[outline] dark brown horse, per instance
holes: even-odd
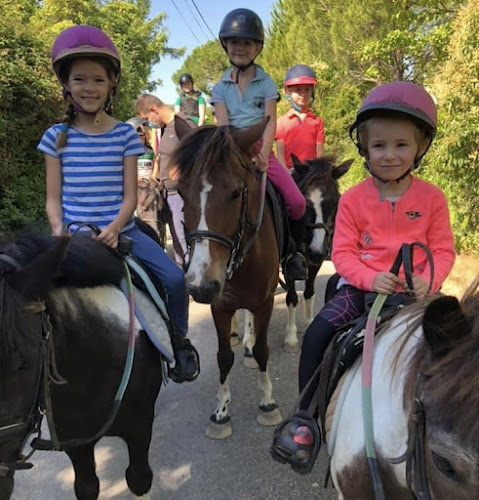
[[[293,155],[294,170],[292,175],[306,199],[307,203],[306,214],[306,232],[304,244],[308,271],[304,292],[305,327],[309,326],[314,317],[313,310],[315,279],[322,264],[331,252],[332,236],[337,208],[340,195],[337,181],[348,171],[354,160],[347,160],[336,167],[334,158],[329,156],[318,158],[302,163]],[[286,278],[286,287],[287,291],[286,302],[289,314],[284,345],[286,351],[294,352],[298,350],[298,345],[296,319],[296,310],[298,299],[294,281]]]
[[[94,447],[102,435],[119,436],[127,443],[130,462],[126,472],[127,485],[137,498],[147,499],[153,477],[148,458],[156,398],[162,382],[162,361],[158,352],[136,322],[130,324],[127,299],[119,288],[123,275],[123,263],[105,246],[88,236],[54,238],[43,235],[29,235],[12,241],[0,247],[0,500],[8,500],[13,491],[13,472],[32,466],[22,454],[23,445],[30,434],[39,431],[42,415],[45,409],[53,444],[68,454],[74,467],[75,477],[74,487],[77,498],[95,500],[99,492],[99,481],[95,471]],[[118,395],[127,356],[130,333],[137,338],[131,375],[123,399]],[[48,444],[40,441],[41,449]]]
[[[476,291],[478,279],[460,303],[453,297],[439,297],[429,303],[415,304],[408,307],[383,328],[376,340],[374,352],[372,392],[374,437],[385,500],[441,499],[467,500],[479,498],[479,295]],[[361,386],[360,359],[345,374],[344,383],[337,391],[328,409],[329,417],[327,440],[331,461],[332,478],[342,500],[375,499],[367,464],[361,410]]]
[[[188,241],[191,246],[189,268],[186,274],[187,286],[193,298],[198,302],[210,304],[218,336],[218,362],[220,373],[220,385],[217,395],[217,407],[211,417],[207,435],[221,440],[232,433],[229,412],[229,405],[231,398],[228,375],[233,364],[234,355],[230,343],[232,317],[237,309],[248,309],[254,316],[256,340],[252,353],[259,366],[260,387],[263,393],[259,406],[258,422],[263,425],[276,425],[281,418],[272,394],[272,385],[268,375],[267,366],[269,353],[267,341],[268,327],[273,308],[274,294],[278,281],[279,255],[272,214],[266,203],[260,227],[256,226],[260,209],[260,197],[261,185],[260,177],[253,165],[248,151],[261,136],[266,122],[262,122],[246,130],[233,132],[227,127],[207,127],[201,128],[184,138],[171,163],[178,166],[179,176],[179,190],[184,200],[185,227]]]

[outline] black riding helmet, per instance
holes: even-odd
[[[192,75],[188,73],[183,73],[179,78],[179,85],[181,86],[183,83],[190,82],[193,84],[194,82]]]
[[[219,33],[219,38],[223,48],[227,53],[226,45],[226,41],[231,38],[244,38],[253,40],[259,43],[263,46],[264,42],[264,30],[262,22],[260,18],[256,13],[249,9],[243,8],[238,8],[228,13],[222,21]],[[254,59],[248,64],[240,67],[235,65],[241,72],[245,70],[254,63]],[[239,78],[239,70],[236,77]],[[229,62],[234,65],[232,61]]]

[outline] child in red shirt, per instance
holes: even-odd
[[[301,162],[315,158],[323,155],[325,138],[323,120],[314,114],[310,108],[314,100],[314,86],[317,82],[315,74],[309,66],[298,64],[289,69],[286,75],[284,84],[286,96],[291,105],[291,109],[278,119],[275,137],[277,149],[277,159],[290,170],[293,166],[291,154],[295,155]]]
[[[321,362],[325,351],[336,330],[364,312],[364,297],[367,292],[390,295],[407,293],[421,299],[427,294],[431,270],[422,251],[415,252],[412,267],[412,291],[406,283],[404,273],[397,276],[389,271],[402,243],[420,242],[429,248],[434,262],[434,276],[430,292],[437,293],[452,268],[455,257],[454,245],[446,198],[439,188],[412,175],[431,144],[437,128],[437,113],[434,101],[424,88],[409,82],[393,82],[374,88],[365,99],[350,130],[351,138],[355,132],[357,146],[371,177],[347,191],[340,199],[335,225],[333,241],[332,261],[341,277],[335,294],[325,305],[305,332],[299,366],[299,386],[301,392],[313,376]],[[321,440],[317,422],[304,411],[309,405],[319,381],[316,376],[303,398],[298,413],[277,429],[271,451],[276,460],[290,463],[297,472],[310,472],[317,456]]]

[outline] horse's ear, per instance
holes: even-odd
[[[268,116],[257,123],[249,127],[241,129],[237,129],[231,128],[231,133],[237,146],[244,152],[248,152],[255,143],[260,140],[262,136],[266,126],[269,121],[270,117]]]
[[[58,238],[50,248],[42,253],[25,266],[24,268],[14,273],[9,280],[12,286],[27,300],[33,300],[39,298],[43,298],[53,285],[53,281],[59,276],[62,265],[68,245],[70,241],[70,237],[64,236]]]
[[[349,159],[342,163],[337,167],[333,169],[332,170],[332,175],[334,179],[338,179],[348,172],[348,171],[350,167],[354,161],[354,159]]]
[[[471,326],[461,308],[459,301],[455,297],[449,296],[445,296],[435,300],[428,305],[425,311],[423,319],[423,330],[425,339],[434,358],[438,358],[448,353],[459,340],[468,336],[471,332]]]
[[[297,156],[292,153],[291,152],[291,157],[294,169],[300,177],[301,179],[305,175],[309,167],[301,162]]]
[[[179,140],[193,132],[194,128],[193,128],[183,119],[182,118],[175,115],[175,131],[177,136]]]

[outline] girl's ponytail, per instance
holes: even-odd
[[[60,131],[57,137],[56,145],[58,149],[65,148],[67,143],[67,135],[68,129],[72,124],[76,115],[76,111],[74,110],[73,103],[69,102],[60,126]]]

